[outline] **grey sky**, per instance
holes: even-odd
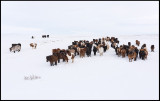
[[[2,33],[26,33],[24,34],[31,33],[42,33],[65,34],[71,34],[88,33],[105,34],[103,33],[130,34],[158,34],[159,22],[159,1],[127,1],[129,2],[121,1],[58,1],[5,1],[1,1],[1,25]]]

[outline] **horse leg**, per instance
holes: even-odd
[[[54,65],[54,63],[52,62],[53,67]]]
[[[50,66],[52,66],[52,62],[50,62]]]
[[[66,64],[67,62],[67,60],[65,59]]]
[[[145,58],[147,59],[147,55]]]

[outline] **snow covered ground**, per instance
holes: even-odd
[[[127,99],[134,100],[140,99],[141,100],[159,100],[159,35],[120,35],[114,36],[119,38],[121,44],[127,44],[130,40],[131,44],[135,44],[135,40],[140,40],[141,44],[146,43],[149,52],[148,59],[144,61],[139,59],[139,57],[137,61],[129,62],[128,57],[124,58],[116,56],[114,49],[110,48],[103,56],[99,56],[99,52],[96,56],[93,56],[93,51],[91,57],[80,58],[80,57],[76,55],[74,63],[71,63],[71,60],[67,63],[61,61],[57,66],[50,66],[49,62],[46,62],[46,56],[51,54],[53,52],[51,50],[55,48],[67,49],[71,42],[75,41],[84,40],[88,40],[90,41],[94,38],[100,38],[108,36],[112,37],[108,35],[104,36],[92,35],[69,35],[71,36],[63,35],[59,35],[55,36],[50,34],[50,38],[42,39],[40,35],[35,35],[35,39],[31,39],[31,35],[18,35],[14,34],[12,35],[2,34],[1,43],[1,80],[1,99],[23,99],[27,100],[32,99],[48,99],[46,100],[52,99],[56,100],[57,99],[73,99],[80,100],[89,99],[114,100],[120,99],[127,100]],[[22,47],[21,51],[15,53],[8,51],[12,43],[21,43]],[[38,44],[37,49],[33,49],[28,45],[32,42],[36,42]],[[23,78],[32,76],[33,75],[40,77],[40,78],[32,80],[26,80]],[[151,44],[155,44],[155,52],[151,52],[150,48]]]

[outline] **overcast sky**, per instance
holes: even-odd
[[[1,1],[1,32],[4,33],[34,33],[39,34],[44,33],[49,34],[47,33],[58,34],[70,34],[91,33],[102,34],[106,33],[121,34],[159,34],[159,2],[157,1],[100,1]]]

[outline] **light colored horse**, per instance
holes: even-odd
[[[97,47],[100,54],[100,56],[102,56],[104,51],[104,48],[99,45],[98,47]]]
[[[16,45],[10,48],[10,53],[12,50],[15,54],[15,51],[19,51],[18,52],[21,50],[21,46],[20,45]]]
[[[33,50],[33,48],[36,49],[37,45],[36,43],[32,43],[31,42],[30,47],[32,47]]]
[[[74,58],[75,56],[74,55],[75,51],[76,50],[72,49],[68,51],[66,55],[69,61],[70,60],[72,59],[72,64],[74,62]]]

